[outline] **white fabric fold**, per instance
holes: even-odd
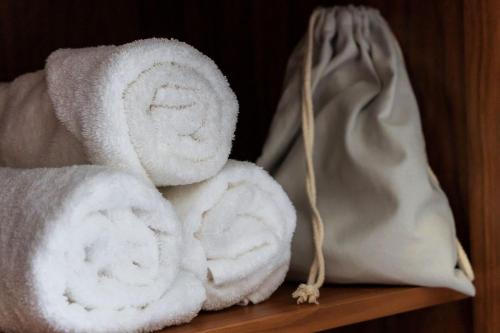
[[[135,176],[95,166],[80,166],[55,169],[35,169],[25,170],[0,168],[0,254],[0,331],[7,332],[143,332],[189,321],[198,313],[205,298],[203,283],[195,274],[182,265],[182,226],[171,205],[154,188]]]
[[[226,79],[211,59],[185,43],[166,39],[147,39],[119,46],[106,46],[78,49],[63,49],[52,52],[47,61],[46,70],[24,75],[0,90],[0,115],[2,122],[0,129],[0,160],[5,167],[41,167],[91,163],[130,171],[150,179],[157,185],[169,185],[188,184],[206,179],[217,173],[226,162],[231,149],[238,111],[237,100]]]
[[[280,185],[273,180],[263,169],[251,163],[230,160],[220,172],[212,178],[197,184],[162,189],[163,193],[173,204],[189,235],[194,243],[198,242],[206,258],[206,267],[199,267],[198,275],[209,277],[206,281],[207,299],[203,307],[207,310],[217,310],[236,304],[258,303],[268,298],[282,283],[287,272],[290,258],[290,244],[295,226],[295,211],[290,201]]]

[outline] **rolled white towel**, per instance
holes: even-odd
[[[258,303],[268,298],[284,280],[290,260],[290,244],[295,225],[296,217],[294,208],[280,185],[276,182],[261,168],[251,163],[230,160],[220,173],[208,180],[197,184],[162,189],[163,193],[173,204],[191,237],[193,244],[198,240],[198,245],[205,254],[207,261],[207,267],[199,267],[199,276],[209,276],[206,282],[207,300],[202,308],[209,310],[217,310],[236,304]]]
[[[78,49],[61,49],[51,54],[47,61],[46,70],[24,75],[0,89],[0,116],[2,120],[0,127],[0,162],[6,167],[40,167],[90,163],[127,170],[149,178],[157,185],[169,185],[188,184],[206,179],[216,174],[225,164],[230,152],[236,123],[238,108],[237,100],[226,79],[211,59],[185,43],[166,39],[147,39],[119,46],[106,46]]]
[[[182,231],[181,224],[171,205],[151,186],[136,177],[120,172],[113,172],[97,166],[80,166],[55,169],[35,169],[25,170],[0,168],[0,304],[0,332],[143,332],[189,321],[196,315],[205,299],[205,293],[202,281],[182,265]]]

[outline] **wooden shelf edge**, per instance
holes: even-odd
[[[196,332],[207,333],[286,332],[311,332],[329,329],[432,306],[457,301],[467,298],[467,296],[452,290],[442,288],[402,287],[331,286],[322,288],[320,305],[296,305],[290,295],[294,289],[293,285],[285,284],[267,301],[260,304],[243,307],[236,306],[219,312],[208,312],[202,313],[190,323],[185,325],[164,329],[159,333],[189,333]]]

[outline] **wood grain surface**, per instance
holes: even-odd
[[[500,2],[492,0],[466,0],[464,9],[465,23],[465,75],[469,158],[469,181],[470,205],[469,214],[471,233],[473,261],[476,273],[477,296],[474,303],[474,324],[475,332],[494,333],[500,332],[500,173],[500,96],[499,92],[500,72]]]
[[[294,289],[295,285],[286,284],[269,300],[259,305],[243,307],[233,307],[222,311],[202,313],[189,324],[177,327],[166,329],[160,333],[189,333],[193,332],[208,333],[226,333],[277,332],[313,332],[342,326],[430,306],[464,299],[465,295],[446,289],[437,289],[414,287],[325,287],[321,293],[321,303],[317,305],[297,305],[290,296]]]
[[[172,1],[150,0],[40,0],[36,1],[4,0],[0,2],[0,81],[8,81],[23,73],[43,68],[46,57],[54,50],[63,47],[80,47],[104,44],[122,44],[139,38],[172,37],[188,42],[212,58],[228,78],[239,99],[240,113],[232,158],[255,160],[258,156],[279,99],[287,58],[303,34],[309,14],[316,5],[328,6],[353,2],[377,7],[389,22],[402,47],[410,76],[420,107],[429,160],[447,194],[455,215],[458,235],[468,250],[472,246],[472,258],[477,274],[478,295],[474,302],[474,311],[469,300],[357,325],[356,330],[387,333],[421,329],[428,320],[445,320],[451,332],[461,332],[492,333],[500,332],[499,213],[500,162],[499,158],[499,98],[496,91],[500,75],[499,55],[500,41],[498,0],[371,0],[352,1],[300,0],[194,0]],[[442,325],[429,323],[424,330],[429,333],[442,332]]]

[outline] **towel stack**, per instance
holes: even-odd
[[[0,332],[144,332],[190,321],[201,309],[216,310],[236,304],[258,303],[269,297],[284,279],[290,261],[290,243],[295,226],[295,211],[284,191],[265,171],[251,163],[228,160],[236,124],[238,106],[236,98],[223,74],[210,59],[185,43],[163,39],[150,39],[119,46],[58,50],[49,56],[45,70],[24,75],[0,87],[0,218]]]

